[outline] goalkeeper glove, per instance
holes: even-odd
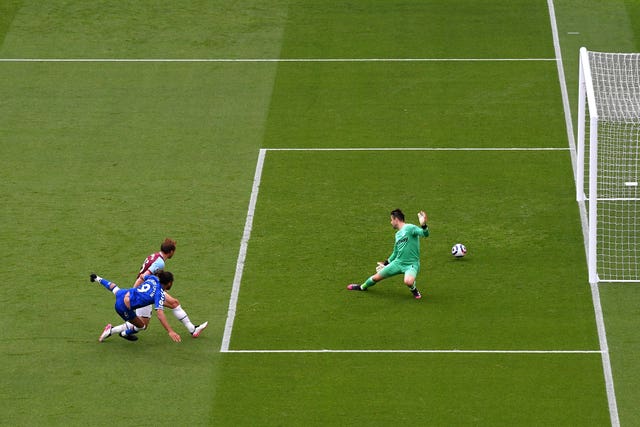
[[[380,272],[387,264],[388,266],[388,261],[384,261],[386,262],[377,262],[376,271],[376,272]]]
[[[425,212],[423,211],[422,211],[418,213],[418,218],[421,226],[423,226],[426,224],[427,220],[427,216]]]

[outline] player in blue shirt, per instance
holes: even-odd
[[[172,273],[163,271],[155,275],[144,276],[144,282],[135,288],[121,289],[115,284],[95,274],[90,275],[91,282],[98,282],[116,296],[115,310],[126,323],[113,328],[111,324],[106,325],[98,341],[103,341],[114,333],[118,333],[121,337],[133,341],[137,340],[136,333],[146,328],[145,324],[141,318],[136,315],[136,309],[144,306],[153,305],[157,313],[158,319],[173,341],[180,342],[182,338],[171,327],[167,321],[164,312],[165,291],[172,287],[174,279]]]
[[[133,287],[137,287],[143,282],[146,275],[156,275],[161,271],[165,269],[165,261],[172,258],[176,250],[176,241],[166,237],[160,247],[160,251],[153,253],[146,258],[143,262]],[[195,326],[191,321],[187,313],[182,307],[180,301],[165,291],[165,307],[170,309],[174,315],[185,327],[189,332],[193,338],[197,338],[207,326],[209,322],[204,322]],[[148,327],[152,313],[152,306],[150,305],[136,310],[137,317],[141,317],[146,326]]]

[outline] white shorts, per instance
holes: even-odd
[[[142,307],[135,310],[137,316],[140,317],[147,318],[151,318],[152,316],[153,306],[151,305],[147,305],[149,306]]]

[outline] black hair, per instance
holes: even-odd
[[[157,275],[159,279],[161,285],[165,286],[174,281],[174,278],[172,273],[168,271],[160,271]]]
[[[405,221],[405,217],[403,212],[399,209],[394,209],[390,214],[391,216],[400,220],[403,222]]]

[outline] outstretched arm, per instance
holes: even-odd
[[[427,222],[428,220],[427,213],[426,215],[425,211],[419,211],[418,216],[419,222],[422,229],[422,233],[423,237],[427,237],[429,234],[429,230]]]
[[[428,224],[427,223],[428,220],[427,215],[425,212],[426,211],[421,211],[418,213],[418,217],[421,228]]]
[[[154,274],[149,270],[147,270],[144,272],[139,274],[136,280],[133,285],[133,287],[137,287],[142,283],[144,282],[144,278],[149,275],[150,275]]]
[[[174,342],[179,342],[182,340],[181,339],[180,335],[175,332],[171,327],[168,322],[162,309],[158,309],[157,311],[156,309],[158,319],[169,335]]]

